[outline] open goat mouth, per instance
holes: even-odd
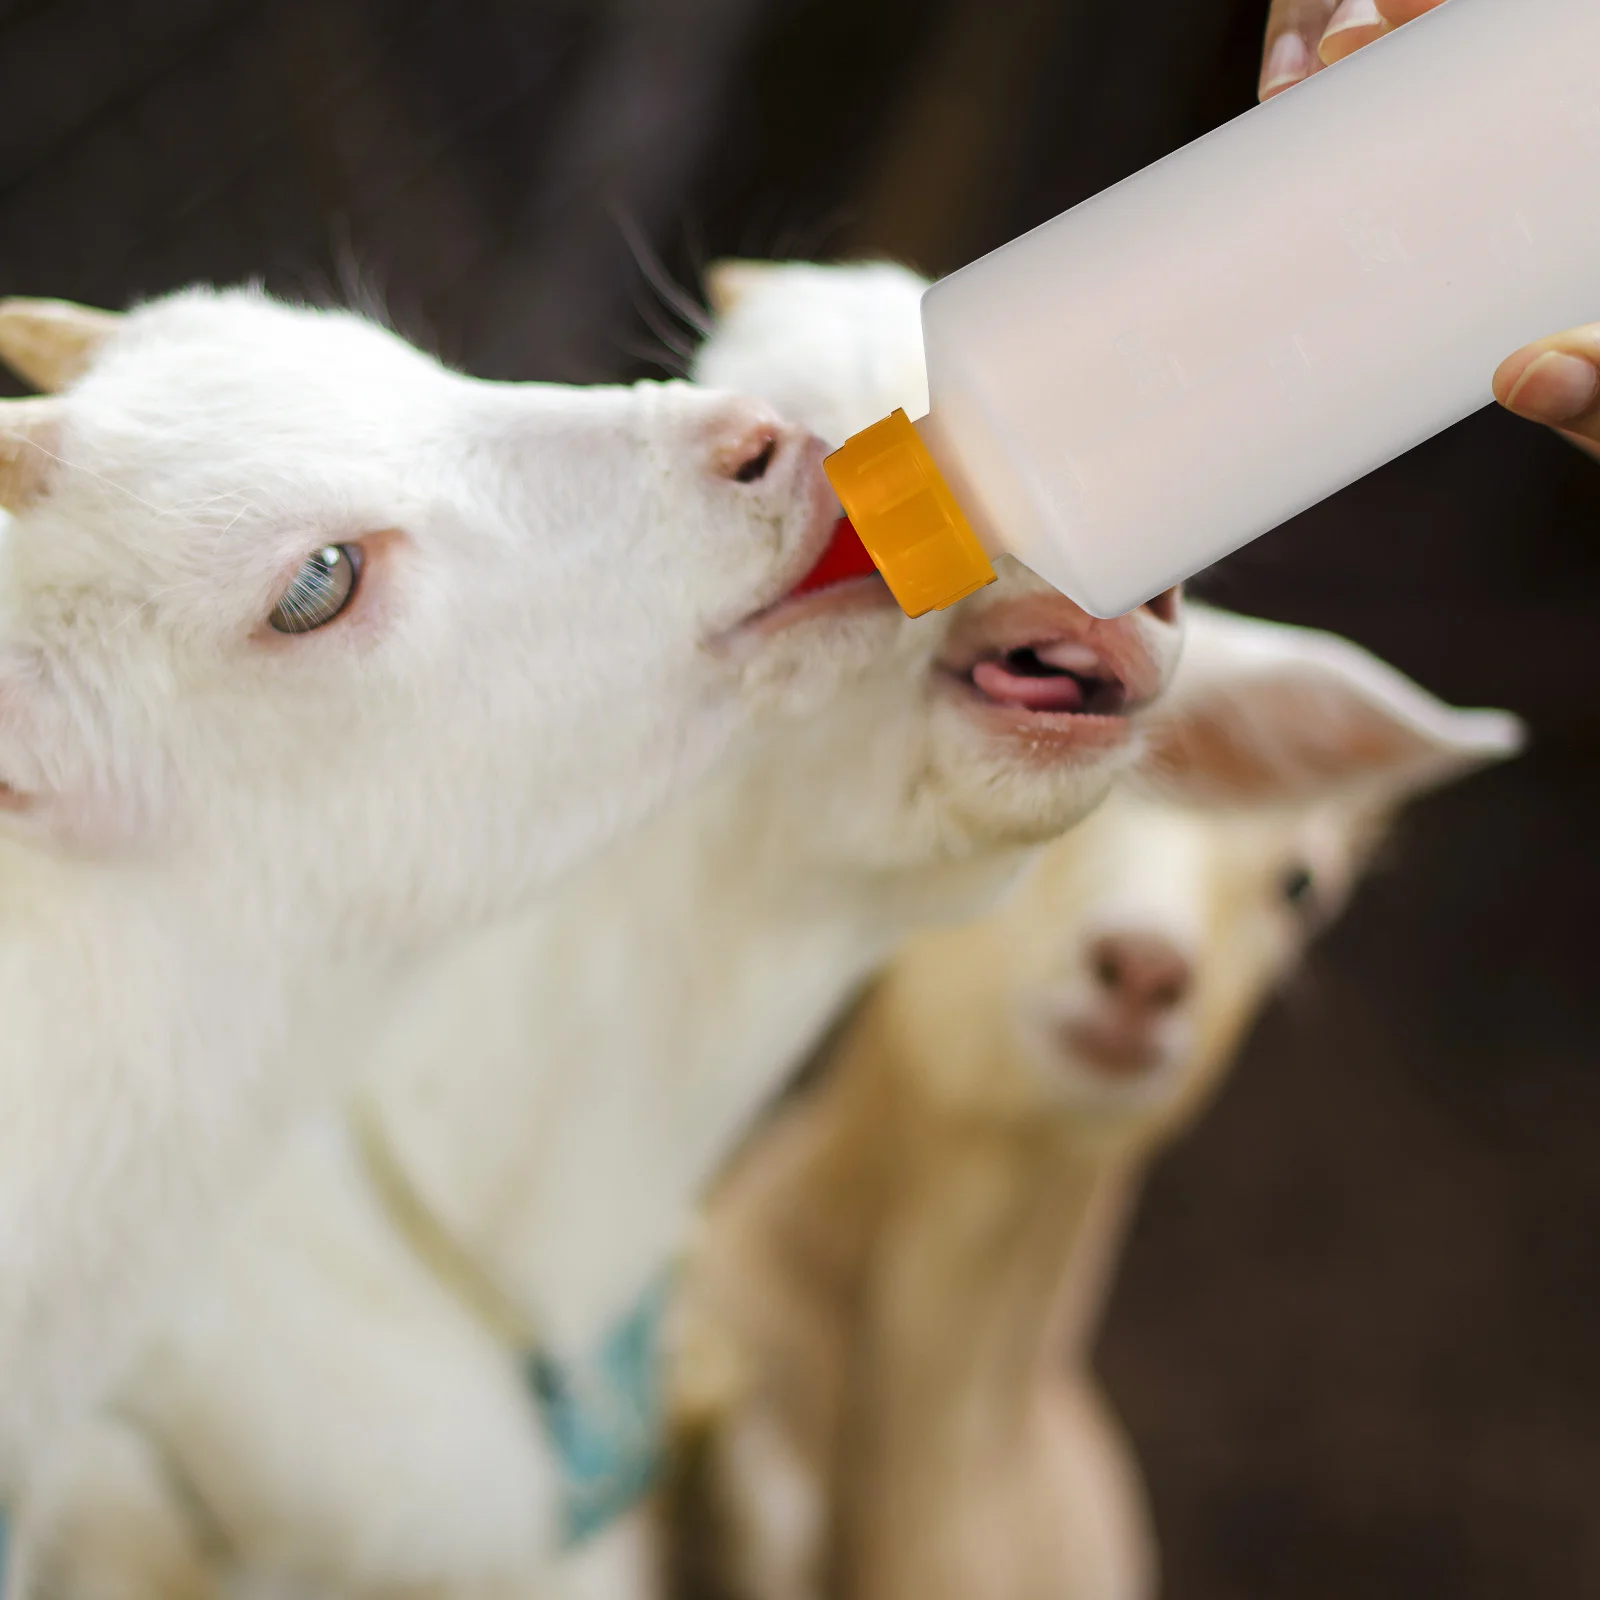
[[[975,691],[992,704],[1030,712],[1106,718],[1121,717],[1127,712],[1130,698],[1126,685],[1093,647],[1074,639],[1026,644],[977,661],[965,676]]]
[[[1101,718],[1121,718],[1132,700],[1126,685],[1093,646],[1079,640],[1057,638],[988,653],[973,663],[963,676],[975,692],[990,704],[1026,712]],[[882,579],[848,517],[839,517],[829,541],[813,568],[790,593],[790,601],[863,579]]]

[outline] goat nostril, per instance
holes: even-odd
[[[1115,992],[1121,987],[1122,979],[1121,967],[1114,949],[1107,945],[1101,945],[1093,954],[1093,968],[1094,976],[1101,986],[1110,991]]]
[[[734,479],[742,485],[758,481],[766,475],[776,455],[778,442],[776,435],[769,434],[764,439],[758,451],[746,459],[738,466],[733,474]]]
[[[1185,997],[1188,989],[1187,975],[1174,975],[1159,983],[1151,989],[1148,998],[1152,1007],[1162,1010],[1170,1010],[1180,1004]]]

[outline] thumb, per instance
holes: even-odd
[[[1577,442],[1600,447],[1600,324],[1591,324],[1527,346],[1503,363],[1494,378],[1494,395],[1499,402],[1518,416],[1559,429]]]

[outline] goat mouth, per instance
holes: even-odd
[[[828,542],[815,563],[790,592],[788,598],[793,599],[832,588],[841,584],[863,579],[877,579],[881,585],[882,580],[870,555],[848,517],[841,515],[833,525]]]
[[[1067,1058],[1094,1077],[1113,1082],[1132,1082],[1153,1076],[1165,1063],[1166,1053],[1155,1040],[1089,1020],[1070,1023],[1063,1030],[1062,1043]]]
[[[899,613],[891,593],[847,518],[838,514],[836,501],[825,534],[818,536],[811,547],[814,554],[809,568],[782,593],[781,597],[747,620],[741,631],[767,636],[812,620],[881,611]]]
[[[976,661],[964,676],[975,692],[992,705],[1020,712],[1096,718],[1121,718],[1127,713],[1131,697],[1125,683],[1093,647],[1073,639],[1025,644]]]
[[[1037,617],[1026,631],[1014,628],[1009,639],[991,639],[941,662],[942,680],[969,718],[1031,765],[1050,765],[1065,761],[1097,761],[1126,746],[1133,736],[1132,714],[1140,708],[1141,695],[1108,654],[1075,629],[1040,631]]]

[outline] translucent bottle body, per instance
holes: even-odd
[[[932,287],[922,305],[932,408],[915,427],[986,549],[1010,552],[1098,616],[1127,611],[1488,403],[1495,366],[1522,344],[1600,315],[1600,0],[1449,0],[1445,6]]]

